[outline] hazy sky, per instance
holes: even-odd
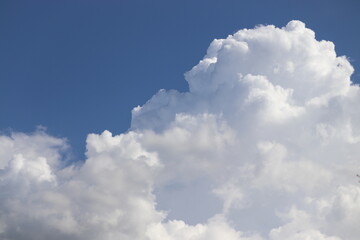
[[[360,184],[357,176],[360,172],[360,124],[359,49],[360,31],[357,27],[360,5],[355,1],[190,1],[73,1],[1,1],[0,9],[0,238],[6,240],[135,240],[357,240],[360,235]]]

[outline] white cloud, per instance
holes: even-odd
[[[145,151],[137,141],[138,134],[132,133],[112,137],[110,132],[106,131],[100,135],[90,134],[87,141],[87,161],[78,167],[71,165],[63,169],[49,169],[47,151],[51,152],[46,140],[53,139],[43,133],[27,136],[27,141],[38,140],[37,148],[45,150],[37,153],[36,159],[27,158],[21,149],[3,170],[1,177],[2,196],[1,201],[1,231],[0,236],[4,239],[121,239],[142,239],[149,223],[158,222],[163,218],[163,214],[155,209],[155,199],[152,193],[154,175],[160,166],[156,154]],[[17,149],[17,139],[13,138],[14,149]]]
[[[242,233],[233,229],[226,221],[221,215],[217,215],[212,218],[208,220],[207,224],[198,224],[194,226],[187,225],[182,221],[174,220],[168,222],[164,224],[159,224],[151,225],[148,230],[147,234],[150,240],[180,240],[184,239],[193,240],[215,240],[219,239],[236,240],[261,240],[262,238],[257,235],[246,236]]]
[[[217,39],[212,42],[203,60],[185,75],[190,91],[185,93],[161,90],[142,106],[133,109],[130,132],[114,136],[106,130],[101,134],[88,134],[86,160],[82,163],[69,163],[66,156],[67,144],[65,140],[52,137],[40,130],[32,134],[14,133],[10,136],[0,136],[0,238],[6,240],[38,239],[111,240],[115,239],[164,240],[188,239],[193,240],[213,239],[242,240],[296,240],[301,239],[334,240],[356,240],[360,234],[358,226],[360,219],[360,185],[355,175],[360,172],[359,162],[360,148],[360,111],[356,107],[360,99],[360,88],[349,81],[353,68],[345,57],[337,57],[332,42],[316,40],[314,32],[298,21],[292,21],[284,27],[260,26],[253,29],[244,29],[224,39]]]

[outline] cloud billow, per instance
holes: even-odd
[[[28,135],[19,133],[0,137],[0,239],[13,240],[57,239],[90,240],[136,239],[143,240],[219,240],[296,240],[305,239],[328,240],[356,240],[360,234],[358,223],[360,219],[360,186],[356,175],[360,170],[358,157],[360,153],[360,111],[355,106],[360,100],[360,88],[351,82],[352,67],[346,58],[336,56],[334,43],[327,41],[316,41],[314,32],[299,21],[290,21],[283,29],[271,25],[241,30],[225,39],[216,39],[210,45],[204,58],[185,75],[189,88],[189,92],[159,90],[144,106],[133,108],[130,132],[114,136],[108,131],[98,134],[88,134],[87,143],[86,162],[67,164],[63,157],[67,147],[66,141],[52,137],[40,130]]]

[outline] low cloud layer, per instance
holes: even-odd
[[[181,93],[174,90],[161,90],[142,106],[133,109],[130,132],[114,136],[108,131],[98,134],[89,134],[87,140],[86,162],[70,163],[67,158],[67,144],[65,140],[52,137],[40,130],[30,134],[16,133],[0,136],[0,238],[6,240],[68,239],[73,240],[220,240],[357,240],[360,235],[360,185],[356,176],[360,171],[360,111],[357,106],[360,101],[360,87],[351,83],[352,67],[346,58],[336,56],[333,42],[315,40],[315,33],[299,21],[290,21],[283,29],[271,25],[241,30],[225,39],[216,39],[210,45],[204,58],[185,75],[190,92]]]

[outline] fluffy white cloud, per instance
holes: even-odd
[[[51,148],[61,148],[65,143],[61,140],[54,141],[54,146],[47,141],[56,140],[43,133],[36,133],[30,136],[26,136],[27,142],[38,141],[37,146],[41,150],[35,155],[26,155],[27,148],[18,147],[18,133],[5,139],[14,145],[15,155],[1,171],[1,187],[2,191],[0,235],[2,239],[144,239],[148,224],[163,220],[163,214],[155,209],[155,198],[152,192],[154,175],[160,166],[158,161],[157,154],[145,151],[137,141],[138,134],[132,133],[113,137],[110,132],[106,131],[100,135],[90,134],[87,140],[87,160],[80,166],[71,165],[67,167],[58,169],[49,167],[51,161],[60,161],[60,159],[52,159]]]
[[[87,142],[86,162],[69,163],[66,155],[67,145],[65,140],[52,137],[40,130],[32,134],[15,133],[0,138],[0,238],[5,240],[38,239],[111,240],[115,239],[164,240],[190,239],[268,240],[357,240],[360,235],[358,224],[360,220],[360,188],[355,175],[360,172],[360,122],[360,111],[356,107],[360,100],[360,88],[349,80],[354,70],[345,57],[337,57],[332,42],[315,40],[315,33],[299,21],[291,21],[282,29],[271,25],[241,30],[225,39],[217,39],[212,42],[203,60],[185,75],[190,91],[183,93],[161,90],[142,106],[133,109],[130,132],[115,136],[106,130],[101,134],[89,134]]]

